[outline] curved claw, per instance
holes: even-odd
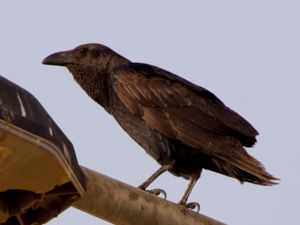
[[[160,189],[153,189],[151,190],[145,190],[148,192],[156,196],[158,196],[162,194],[163,195],[163,199],[166,199],[167,195],[167,194],[164,190]]]
[[[196,202],[192,202],[188,203],[184,206],[187,208],[192,210],[197,209],[195,210],[198,214],[200,210],[200,204]]]

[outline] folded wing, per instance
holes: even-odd
[[[185,143],[194,147],[201,147],[198,145],[207,145],[217,138],[222,139],[233,138],[240,142],[243,146],[249,147],[253,145],[256,141],[255,137],[258,133],[246,120],[227,107],[215,96],[207,90],[191,83],[177,76],[159,68],[143,64],[131,64],[131,66],[126,66],[116,71],[114,78],[114,88],[118,96],[130,111],[140,117],[151,127],[161,133],[171,138],[178,139]]]
[[[267,173],[261,163],[249,155],[243,147],[250,147],[255,144],[258,133],[245,119],[227,107],[213,94],[207,90],[171,73],[156,67],[148,65],[135,63],[118,68],[113,76],[113,86],[116,93],[126,107],[134,114],[146,123],[148,126],[169,138],[179,140],[184,144],[211,157],[213,164],[210,169],[223,174],[236,178],[242,182],[245,181],[263,185],[271,185],[276,183],[271,180],[277,180],[273,176]]]

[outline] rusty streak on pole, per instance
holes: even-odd
[[[171,202],[161,199],[150,194],[101,174],[84,167],[81,167],[87,178],[87,190],[82,199],[72,205],[78,209],[114,224],[121,225],[133,225],[137,224],[150,225],[224,225],[224,224],[200,214],[187,209]]]

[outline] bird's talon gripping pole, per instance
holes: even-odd
[[[145,190],[148,192],[156,196],[160,196],[162,194],[163,197],[161,198],[166,199],[167,197],[167,193],[162,189],[154,189],[150,190]]]
[[[148,192],[155,195],[156,196],[163,195],[163,199],[165,199],[167,198],[167,194],[164,190],[160,189],[158,189],[146,190],[147,187],[158,177],[163,173],[172,168],[172,167],[174,163],[170,164],[161,166],[153,175],[152,175],[143,183],[139,186],[138,187],[138,188]]]
[[[196,202],[192,202],[188,203],[184,206],[187,208],[193,210],[195,209],[195,212],[198,213],[199,213],[200,209],[200,204]]]
[[[172,168],[173,164],[173,163],[171,164],[161,166],[153,175],[152,175],[143,183],[139,186],[138,187],[138,188],[148,192],[157,196],[159,196],[161,194],[163,195],[163,199],[166,199],[167,197],[167,193],[165,191],[161,189],[157,189],[147,190],[146,189],[153,181],[163,173]]]

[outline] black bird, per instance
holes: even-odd
[[[68,68],[77,82],[91,98],[103,107],[107,112],[113,116],[124,130],[150,155],[162,166],[138,188],[145,190],[162,172],[168,171],[175,175],[191,180],[182,198],[179,203],[188,207],[195,207],[197,203],[186,204],[193,187],[200,176],[202,169],[207,169],[231,177],[235,178],[241,182],[248,182],[261,185],[273,185],[277,179],[265,171],[263,165],[247,153],[244,147],[251,147],[255,144],[258,133],[255,128],[241,116],[229,108],[211,92],[163,69],[151,65],[132,62],[102,44],[87,44],[79,46],[72,50],[55,53],[44,59],[43,64],[64,66]]]

